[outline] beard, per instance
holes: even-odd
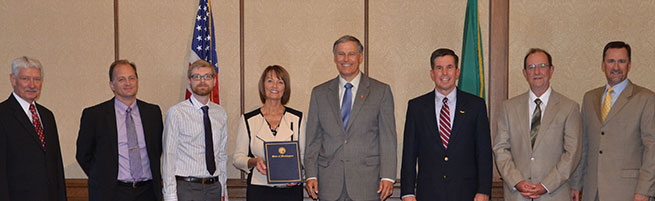
[[[210,94],[213,89],[213,88],[206,84],[201,84],[203,83],[191,87],[193,93],[200,96],[206,96]],[[205,87],[206,88],[201,88],[201,87]]]

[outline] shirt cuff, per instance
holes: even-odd
[[[549,189],[542,183],[539,184],[545,189],[547,193],[550,193]]]
[[[395,183],[395,180],[393,179],[387,178],[383,178],[380,180],[384,180],[389,181],[393,183]]]
[[[309,177],[308,179],[307,177],[305,181],[313,180],[317,180],[317,177]]]
[[[409,196],[414,197],[416,196],[413,194],[407,194],[402,196],[401,195],[401,199],[403,199],[407,197],[411,197]]]

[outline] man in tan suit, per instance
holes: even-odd
[[[523,74],[530,86],[530,90],[505,102],[498,118],[497,131],[493,148],[498,169],[504,181],[504,199],[510,201],[533,200],[563,201],[569,199],[571,188],[568,180],[577,166],[580,159],[582,145],[581,138],[581,118],[578,104],[559,93],[552,90],[549,83],[555,68],[552,64],[552,57],[543,49],[530,49],[524,60]]]
[[[580,200],[580,190],[583,190],[582,200],[587,201],[624,201],[628,200],[641,201],[646,201],[655,195],[655,94],[649,90],[634,84],[626,78],[631,67],[631,52],[629,44],[619,41],[609,42],[605,47],[603,54],[602,69],[607,79],[607,85],[589,91],[584,95],[582,108],[583,126],[583,151],[581,163],[574,175],[573,184],[572,200]]]

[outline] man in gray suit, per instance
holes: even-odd
[[[581,162],[573,177],[572,188],[577,189],[572,192],[572,201],[580,200],[580,190],[583,190],[582,200],[587,201],[607,201],[622,200],[647,201],[655,195],[655,95],[652,91],[632,83],[627,77],[631,66],[631,49],[629,45],[621,41],[615,41],[607,44],[603,52],[602,69],[608,81],[605,85],[589,91],[584,95],[582,107],[583,133],[583,149]]]
[[[581,118],[578,104],[572,100],[555,91],[551,88],[550,83],[555,67],[552,63],[552,58],[549,53],[541,49],[534,48],[529,50],[524,59],[523,75],[530,86],[530,90],[522,94],[505,101],[498,117],[497,130],[493,147],[497,166],[504,183],[504,200],[509,201],[535,200],[544,201],[560,201],[567,200],[570,195],[569,178],[576,168],[580,159],[581,149]]]
[[[393,98],[389,85],[368,77],[360,72],[359,66],[363,60],[363,47],[358,39],[349,35],[344,35],[333,44],[334,61],[339,72],[339,76],[317,86],[312,90],[306,134],[306,143],[304,160],[306,180],[306,190],[313,199],[346,201],[353,200],[386,200],[392,193],[396,175],[396,134]]]

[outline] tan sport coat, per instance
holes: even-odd
[[[552,91],[541,121],[541,125],[533,148],[530,141],[530,124],[531,118],[529,114],[531,109],[528,104],[529,96],[527,92],[506,101],[498,117],[498,125],[493,148],[498,169],[504,181],[504,199],[510,201],[530,200],[524,198],[513,186],[524,180],[533,183],[542,183],[550,192],[542,195],[538,200],[548,200],[556,201],[569,200],[570,193],[569,178],[577,166],[580,159],[582,144],[581,139],[582,135],[581,120],[579,105],[575,102],[556,92]]]
[[[601,120],[601,102],[605,86],[594,89],[586,93],[583,100],[582,112],[583,126],[583,151],[581,163],[574,175],[574,181],[572,186],[576,189],[583,189],[583,201],[594,201],[597,191],[600,200],[633,200],[635,193],[651,196],[655,195],[655,95],[652,91],[629,82],[612,107],[603,124]]]

